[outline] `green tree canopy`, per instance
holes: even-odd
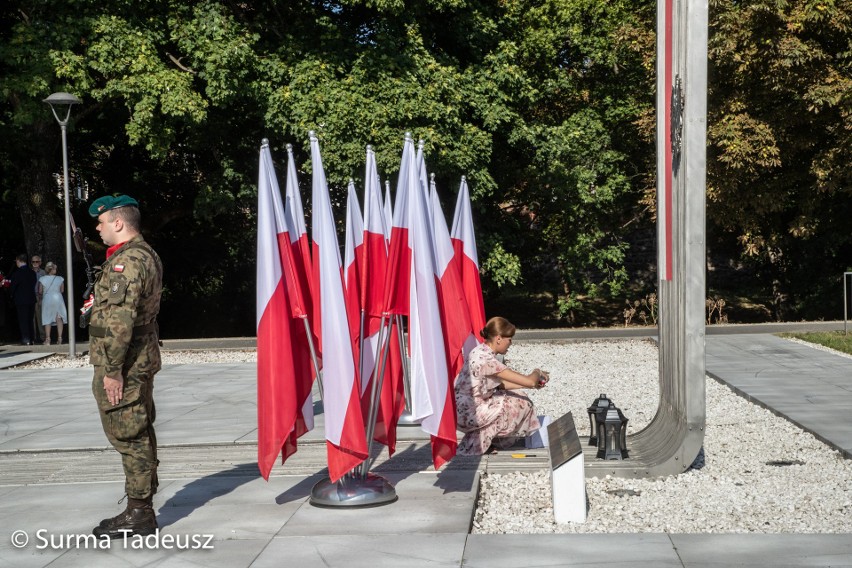
[[[825,309],[840,304],[840,274],[852,264],[852,232],[848,230],[852,206],[852,9],[852,2],[762,0],[749,3],[711,2],[708,153],[708,213],[718,241],[737,241],[744,262],[754,267],[778,318],[801,316],[840,318],[840,312]]]
[[[282,161],[286,142],[294,144],[303,186],[309,187],[308,130],[318,132],[334,202],[343,204],[347,179],[363,177],[365,144],[373,144],[382,178],[395,180],[404,131],[424,140],[427,161],[449,214],[461,176],[466,174],[472,190],[484,278],[489,294],[510,287],[549,294],[560,314],[567,317],[588,298],[617,296],[654,283],[638,279],[631,245],[637,234],[653,234],[654,154],[655,3],[638,0],[552,0],[495,2],[482,0],[356,0],[284,2],[73,0],[10,0],[0,10],[0,169],[2,177],[4,236],[14,237],[11,219],[22,228],[18,246],[56,260],[62,258],[61,203],[56,174],[61,171],[58,128],[41,100],[54,91],[70,91],[84,100],[74,112],[69,136],[72,187],[93,197],[116,191],[130,192],[143,203],[144,231],[162,253],[166,266],[163,325],[165,336],[254,332],[254,237],[258,148],[262,138],[270,139],[274,156]],[[755,4],[712,3],[708,183],[711,247],[735,264],[742,250],[763,286],[787,287],[788,298],[812,291],[820,253],[839,261],[849,250],[849,231],[841,228],[849,213],[849,1],[762,0]],[[72,208],[83,226],[86,205],[75,200]]]

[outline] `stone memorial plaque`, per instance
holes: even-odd
[[[582,454],[582,449],[573,418],[572,413],[569,412],[548,425],[549,448],[551,460],[551,468],[555,469],[579,454]]]

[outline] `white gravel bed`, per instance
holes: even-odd
[[[252,349],[227,349],[223,350],[161,350],[162,365],[214,363],[244,363],[257,361],[256,350]],[[90,366],[88,355],[80,356],[70,360],[66,354],[54,354],[49,356],[16,366],[17,369],[79,368]]]
[[[549,471],[484,475],[473,525],[473,533],[627,533],[650,532],[696,533],[852,533],[852,462],[798,427],[733,393],[729,388],[707,378],[707,422],[703,467],[665,478],[651,479],[590,478],[585,481],[590,508],[586,524],[555,524],[553,516]],[[555,343],[519,343],[511,348],[507,358],[518,370],[527,371],[537,366],[552,372],[549,387],[530,393],[540,414],[559,416],[570,409],[581,435],[589,432],[586,408],[602,392],[607,393],[628,417],[631,432],[642,428],[656,413],[658,379],[656,344],[646,341]],[[785,466],[768,464],[772,462],[793,463]]]

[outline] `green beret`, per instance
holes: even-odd
[[[96,218],[101,214],[107,211],[121,207],[130,206],[138,207],[138,202],[133,198],[129,196],[120,194],[104,196],[94,201],[89,208],[89,212],[90,216]]]

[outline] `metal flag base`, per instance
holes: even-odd
[[[399,418],[398,422],[398,426],[417,426],[421,425],[421,421],[414,418],[410,411],[405,410]]]
[[[368,473],[366,479],[356,475],[346,475],[336,483],[332,483],[329,478],[323,479],[314,486],[311,492],[310,503],[315,506],[326,507],[363,507],[376,506],[391,503],[397,500],[397,495],[394,488],[385,478],[373,473]]]

